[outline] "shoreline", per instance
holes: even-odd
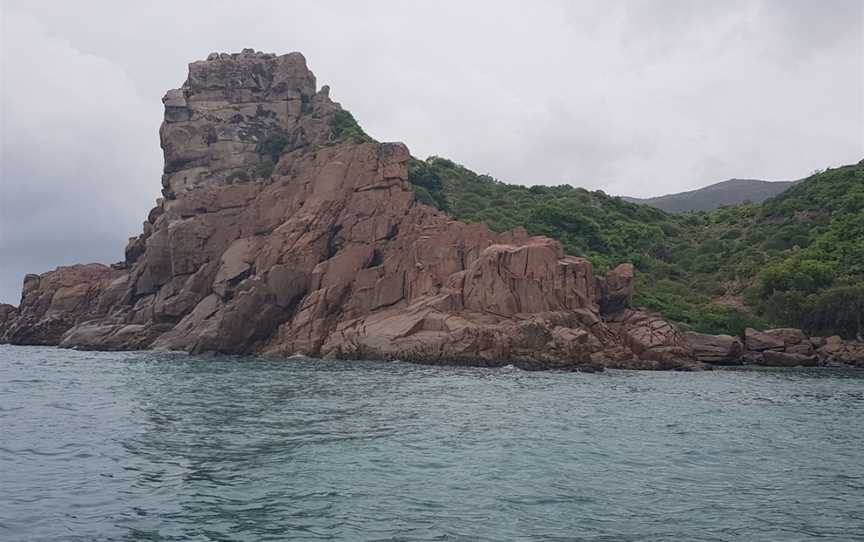
[[[522,362],[487,360],[450,360],[426,361],[404,357],[319,357],[298,353],[287,356],[263,353],[237,353],[209,352],[193,353],[181,350],[145,349],[90,349],[74,347],[64,347],[57,345],[2,343],[0,348],[48,349],[63,351],[130,354],[145,353],[172,355],[181,358],[219,361],[234,358],[252,358],[262,361],[285,363],[300,360],[338,362],[402,363],[421,366],[432,367],[503,369],[510,367],[526,372],[599,373],[609,371],[668,372],[737,371],[741,370],[784,369],[845,370],[856,371],[864,369],[864,359],[860,364],[835,362],[827,364],[807,365],[771,365],[752,363],[705,363],[700,367],[665,368],[667,369],[605,365],[594,366],[576,363],[568,365],[537,367]]]

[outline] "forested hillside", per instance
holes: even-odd
[[[419,199],[443,209],[462,221],[483,221],[498,232],[522,225],[532,234],[544,234],[561,240],[568,252],[590,258],[601,270],[628,260],[640,270],[635,304],[655,310],[693,330],[739,334],[745,326],[790,325],[819,334],[838,333],[848,338],[861,334],[864,309],[864,162],[815,174],[765,203],[724,207],[714,211],[673,215],[652,207],[630,203],[604,193],[566,186],[524,186],[503,184],[486,175],[479,175],[442,157],[411,161],[408,179],[416,186]]]

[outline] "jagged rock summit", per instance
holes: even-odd
[[[300,52],[279,56],[244,49],[240,54],[212,53],[207,60],[190,63],[188,79],[181,88],[168,91],[163,99],[165,114],[160,136],[165,162],[163,181],[163,194],[168,197],[205,185],[210,186],[254,178],[258,167],[260,173],[262,158],[278,159],[274,154],[309,146],[326,144],[330,141],[333,116],[342,109],[329,99],[327,86],[316,92],[316,80]]]
[[[699,368],[680,330],[656,316],[625,308],[633,290],[633,268],[628,263],[599,278],[588,260],[564,255],[559,242],[518,230],[497,235],[482,224],[463,224],[416,200],[407,178],[408,149],[402,144],[373,142],[315,80],[301,53],[276,56],[247,49],[238,54],[211,54],[207,60],[190,63],[187,82],[164,96],[165,115],[160,134],[165,159],[163,196],[148,216],[142,234],[130,240],[124,262],[109,267],[99,264],[73,266],[26,277],[20,307],[0,306],[0,336],[5,342],[96,349],[162,349],[208,352],[398,359],[429,363],[491,365],[515,364],[527,368],[595,369],[604,367]]]

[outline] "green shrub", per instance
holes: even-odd
[[[264,158],[269,158],[273,164],[277,163],[279,159],[285,150],[289,142],[287,137],[284,133],[278,132],[271,132],[263,138],[259,140],[256,146],[256,152]]]
[[[418,201],[435,207],[445,211],[448,209],[447,201],[443,191],[444,189],[443,183],[437,171],[425,162],[411,158],[408,163],[408,181],[414,186]]]
[[[435,200],[427,189],[421,186],[415,186],[414,189],[415,199],[421,203],[432,206],[436,206],[436,202]]]
[[[734,336],[743,337],[745,329],[749,327],[756,328],[763,328],[767,327],[766,321],[741,311],[734,307],[725,305],[709,304],[697,310],[693,330],[703,333],[716,334],[725,334]]]
[[[369,135],[364,132],[350,112],[346,110],[340,110],[334,115],[331,126],[332,141],[341,143],[346,142],[361,143],[374,141]]]
[[[792,258],[785,261],[768,266],[760,274],[760,292],[763,297],[768,297],[777,292],[797,291],[806,294],[812,293],[831,285],[836,275],[832,264],[816,260],[804,260],[797,258]]]
[[[839,334],[847,338],[857,338],[861,339],[864,334],[864,284],[841,286],[830,289],[811,297],[802,318],[803,327],[812,334]]]
[[[269,178],[273,173],[275,167],[274,163],[269,156],[265,156],[256,166],[255,169],[255,173],[256,177],[263,178]]]

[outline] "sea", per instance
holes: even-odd
[[[837,369],[729,369],[699,372],[654,372],[611,370],[600,373],[528,372],[515,368],[432,367],[399,362],[337,361],[305,358],[197,357],[174,353],[99,353],[39,347],[1,346],[0,351],[0,540],[5,541],[625,541],[864,541],[864,371]]]

